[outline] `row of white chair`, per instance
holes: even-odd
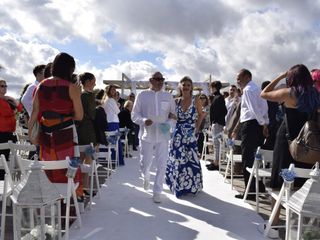
[[[266,185],[266,179],[271,178],[273,158],[273,151],[262,149],[259,147],[256,153],[256,156],[252,167],[247,167],[246,169],[250,174],[249,180],[244,195],[244,201],[246,201],[249,194],[255,194],[256,204],[256,211],[259,212],[259,196],[262,194],[269,194],[276,202],[272,210],[271,214],[264,231],[264,236],[267,236],[271,228],[280,227],[278,226],[272,226],[275,217],[281,206],[287,209],[286,205],[290,192],[285,187],[284,183],[280,191],[275,191],[269,188],[266,189],[269,191],[261,193],[259,187],[259,181],[262,180]],[[219,139],[220,143],[219,172],[221,172],[221,166],[226,162],[226,168],[224,174],[225,182],[228,176],[231,180],[231,186],[233,190],[234,165],[234,164],[243,162],[241,154],[235,154],[234,151],[235,147],[241,147],[241,141],[237,140],[231,141],[226,134],[222,133]],[[309,178],[309,176],[311,169],[296,168],[292,163],[288,170],[294,170],[297,178]],[[202,152],[202,159],[207,160],[212,158],[213,154],[207,152],[207,146],[212,146],[213,144],[212,140],[205,136],[205,143]],[[254,179],[255,182],[256,192],[249,192],[249,187]],[[288,228],[289,221],[288,210],[286,210],[286,226],[279,226]],[[285,239],[289,239],[288,232],[287,230]],[[210,131],[207,130],[205,134],[210,136]]]
[[[26,135],[26,131],[18,133],[18,143],[7,142],[9,143],[0,144],[0,149],[7,149],[11,150],[9,167],[3,156],[1,160],[0,167],[6,169],[5,180],[0,182],[0,192],[2,203],[1,240],[4,240],[5,229],[6,211],[7,199],[10,195],[15,185],[19,183],[19,178],[13,179],[12,172],[15,177],[17,172],[21,171],[22,175],[21,178],[23,178],[27,171],[32,160],[26,159],[30,151],[36,151],[36,147],[28,142],[28,136]],[[89,209],[91,208],[93,200],[93,191],[97,191],[97,195],[99,198],[100,191],[99,174],[97,169],[102,166],[96,162],[99,161],[107,164],[107,168],[101,168],[107,170],[107,175],[104,177],[109,177],[112,169],[112,163],[114,163],[116,168],[119,166],[118,149],[118,145],[119,135],[117,131],[113,131],[111,132],[105,132],[108,138],[112,137],[116,138],[116,141],[110,142],[106,147],[106,152],[92,155],[92,162],[89,168],[90,184],[89,190],[90,194]],[[63,195],[67,205],[66,214],[66,220],[65,239],[68,239],[70,212],[70,199],[73,198],[76,211],[76,217],[79,228],[81,225],[80,211],[75,192],[78,186],[79,185],[74,183],[73,179],[68,179],[68,183],[64,184],[58,184],[62,195]],[[68,159],[53,161],[40,161],[44,166],[44,170],[55,169],[66,169],[69,165],[69,160]],[[79,152],[85,152],[88,147],[94,147],[91,145],[79,146]],[[114,162],[111,158],[111,152],[112,148],[116,153],[116,158]],[[127,143],[127,138],[125,138],[125,146]],[[93,188],[95,184],[96,189]]]

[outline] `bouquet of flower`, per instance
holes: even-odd
[[[80,158],[78,157],[74,157],[69,160],[69,165],[66,176],[69,178],[70,176],[70,178],[74,178],[78,168],[80,164]]]
[[[286,169],[282,169],[280,173],[280,176],[285,180],[283,181],[289,182],[293,182],[295,177],[296,177],[296,173],[292,170]]]

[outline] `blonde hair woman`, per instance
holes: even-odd
[[[118,103],[116,99],[117,95],[116,86],[111,84],[106,87],[103,99],[103,107],[107,116],[107,122],[108,122],[106,131],[115,131],[119,130],[119,119],[118,115],[120,111]],[[125,165],[122,153],[122,146],[119,139],[118,149],[118,153],[119,165]],[[112,152],[112,159],[115,159],[115,152]]]
[[[193,85],[191,78],[186,76],[187,77],[182,78],[179,85],[179,92],[180,97],[176,99],[176,109],[177,121],[173,132],[173,136],[170,142],[169,157],[166,170],[166,182],[170,189],[178,198],[186,194],[197,194],[203,188],[201,166],[198,158],[197,139],[196,135],[200,125],[204,116],[199,98],[192,95]]]

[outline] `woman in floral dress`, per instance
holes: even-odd
[[[196,135],[198,131],[201,122],[204,116],[202,110],[200,100],[192,96],[192,92],[193,86],[191,78],[185,76],[180,82],[179,87],[180,93],[180,97],[176,99],[177,108],[177,121],[170,144],[169,158],[166,171],[166,182],[172,192],[178,197],[189,193],[196,194],[202,189],[202,173],[200,164],[197,153],[198,152],[197,145],[197,139]]]

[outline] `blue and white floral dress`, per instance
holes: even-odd
[[[165,180],[171,191],[178,197],[188,193],[196,194],[203,188],[201,166],[197,154],[197,140],[195,134],[195,126],[198,115],[193,98],[191,104],[188,109],[184,112],[180,103],[177,104],[177,121],[170,144],[169,155],[169,159],[167,164]]]

